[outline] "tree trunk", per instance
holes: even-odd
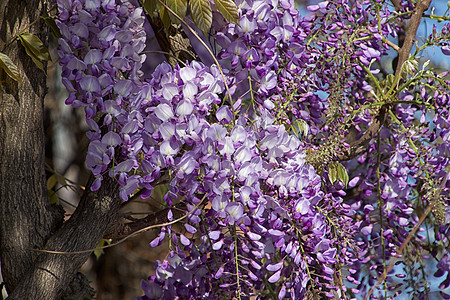
[[[5,46],[12,37],[39,17],[40,12],[44,9],[41,0],[21,1],[1,1],[0,8],[0,30],[1,52],[9,56],[20,72],[22,83],[13,80],[3,71],[0,78],[2,85],[0,89],[0,197],[1,201],[0,218],[0,248],[3,277],[8,291],[12,291],[27,272],[37,254],[26,249],[31,248],[42,247],[46,240],[58,225],[58,221],[62,221],[63,214],[52,214],[53,210],[48,202],[44,169],[45,158],[44,153],[43,102],[46,89],[45,74],[36,67],[23,48],[17,40]],[[34,33],[42,32],[42,28],[33,25],[27,32]]]
[[[0,254],[3,279],[10,299],[60,299],[65,291],[74,294],[74,280],[80,282],[77,272],[90,253],[76,254],[56,254],[35,251],[31,249],[44,249],[71,252],[94,248],[99,242],[107,228],[118,220],[118,211],[121,202],[118,198],[117,185],[113,180],[105,180],[101,189],[95,193],[86,192],[72,217],[63,224],[63,212],[61,208],[48,203],[44,167],[45,157],[44,153],[43,104],[46,88],[46,75],[36,67],[17,39],[9,43],[13,37],[22,31],[37,34],[46,45],[47,32],[44,23],[38,19],[47,9],[45,1],[35,0],[22,1],[2,0],[0,4],[0,52],[8,55],[19,70],[22,82],[13,81],[3,70],[0,74],[1,85],[0,90]],[[37,19],[36,25],[26,28]],[[71,299],[87,298],[85,296],[75,297]]]

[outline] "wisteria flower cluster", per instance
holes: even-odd
[[[399,260],[403,269],[389,274],[377,296],[397,295],[403,291],[424,298],[430,291],[427,279],[419,274],[417,265],[429,255],[437,260],[434,276],[442,278],[440,289],[450,286],[449,240],[450,220],[449,177],[450,139],[449,80],[425,68],[414,75],[408,68],[399,77],[382,79],[380,60],[387,52],[386,36],[396,36],[401,22],[409,18],[414,7],[413,2],[405,1],[401,13],[378,1],[326,1],[307,7],[313,16],[301,16],[292,1],[238,0],[239,24],[226,24],[219,18],[214,18],[212,35],[219,49],[217,54],[222,66],[208,66],[196,61],[174,66],[162,62],[152,74],[143,74],[141,67],[147,57],[142,53],[146,39],[143,9],[125,0],[58,0],[59,19],[57,23],[64,37],[58,41],[63,83],[69,92],[67,104],[85,109],[90,141],[86,162],[96,179],[90,189],[99,190],[105,175],[114,178],[120,186],[120,196],[125,202],[138,193],[143,198],[150,197],[155,187],[163,186],[169,189],[160,202],[168,210],[167,221],[173,221],[180,212],[187,216],[179,226],[163,226],[150,245],[154,248],[169,239],[171,247],[165,260],[156,262],[156,273],[142,282],[143,299],[241,299],[253,296],[261,299],[352,298],[355,294],[368,295],[390,261],[399,258],[398,249],[403,246],[413,228],[420,230],[407,244],[411,249]],[[364,143],[366,149],[358,155],[340,160],[354,142],[364,138],[381,113],[389,115],[373,136]],[[427,42],[430,46],[446,42],[447,28],[440,34],[434,32]],[[414,290],[403,289],[412,278],[424,285]],[[429,205],[434,208],[425,221],[420,219]],[[224,95],[228,84],[232,93]]]
[[[225,65],[229,66],[229,73],[235,88],[245,90],[244,94],[251,93],[251,104],[242,104],[242,110],[246,111],[255,106],[267,108],[274,116],[281,113],[286,123],[291,121],[287,114],[291,114],[297,119],[305,120],[309,125],[308,129],[314,134],[318,133],[317,125],[322,123],[321,117],[326,109],[322,99],[312,92],[312,88],[317,90],[324,87],[313,70],[315,66],[315,54],[307,51],[307,36],[311,31],[313,24],[311,18],[301,18],[293,2],[283,1],[278,4],[262,1],[236,1],[241,10],[239,25],[231,24],[226,27],[221,27],[216,34],[216,40],[222,49],[218,55]],[[295,95],[295,101],[291,100]]]
[[[140,69],[146,56],[139,53],[144,49],[146,37],[143,27],[144,18],[142,14],[142,8],[136,8],[126,1],[118,5],[113,1],[87,1],[86,3],[78,1],[58,1],[59,19],[57,23],[63,36],[59,41],[58,53],[61,58],[60,63],[62,67],[62,82],[70,93],[65,103],[76,107],[85,106],[87,124],[91,130],[88,135],[91,141],[87,157],[87,164],[96,177],[93,190],[100,188],[102,177],[111,162],[115,161],[117,146],[123,143],[129,146],[122,148],[126,156],[134,156],[142,145],[139,139],[130,140],[130,133],[136,131],[137,124],[128,114],[129,107],[134,104],[135,93],[140,90],[142,86]],[[126,199],[127,191],[136,189],[136,181],[134,177],[126,178],[121,174],[120,183],[123,187],[121,194],[122,199]],[[113,176],[126,170],[131,171],[130,160],[117,165]],[[103,123],[97,123],[93,118],[99,114],[104,114]],[[102,134],[102,130],[107,133]]]

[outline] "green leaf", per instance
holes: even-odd
[[[53,33],[58,39],[63,37],[60,31],[55,22],[55,19],[48,16],[43,16],[42,18],[49,27]]]
[[[22,80],[20,76],[19,71],[17,67],[8,56],[2,53],[0,53],[0,69],[1,69],[5,70],[8,75],[13,79],[19,82],[22,82]]]
[[[303,120],[301,119],[297,119],[292,123],[291,128],[295,135],[300,138],[305,137],[307,137],[309,132],[309,127],[307,123]]]
[[[58,204],[58,197],[56,192],[52,190],[47,190],[49,201],[50,204]]]
[[[67,185],[66,178],[63,176],[59,174],[55,174],[57,175],[57,179],[58,183],[62,186],[66,186]]]
[[[160,19],[161,19],[165,29],[167,30],[169,27],[171,23],[170,17],[168,12],[166,8],[165,7],[161,7],[160,12]]]
[[[24,33],[18,36],[25,45],[23,46],[30,49],[37,59],[42,60],[50,61],[51,59],[50,55],[47,49],[44,45],[43,43],[36,35],[28,33]]]
[[[328,176],[331,183],[333,184],[338,180],[342,181],[342,183],[346,186],[347,186],[349,179],[349,177],[345,168],[341,163],[337,162],[330,162],[328,166]]]
[[[157,200],[158,201],[163,199],[163,198],[169,190],[169,185],[167,184],[159,184],[161,185],[157,185],[152,191],[151,197]]]
[[[50,56],[48,51],[42,42],[38,37],[33,34],[25,33],[18,36],[27,53],[31,57],[33,61],[39,69],[43,70],[43,65],[41,60],[47,60],[47,61],[51,60]]]
[[[215,0],[215,4],[217,9],[223,16],[227,21],[231,23],[238,24],[239,22],[239,18],[238,9],[235,3],[231,0]]]
[[[187,7],[187,0],[166,0],[166,4],[176,15],[182,19],[184,19],[186,15]],[[180,23],[179,19],[174,16],[172,15],[174,14],[170,14],[170,17],[173,23],[179,24]]]
[[[48,178],[47,183],[47,190],[52,190],[55,186],[58,181],[58,176],[57,174],[53,174]]]
[[[395,81],[395,76],[393,74],[389,74],[386,76],[386,80],[385,80],[388,86],[390,87]]]
[[[331,183],[332,184],[333,184],[337,181],[338,177],[337,166],[335,162],[330,162],[328,166],[328,176]]]
[[[160,8],[160,4],[159,4],[158,0],[146,0],[143,2],[143,6],[146,13],[151,17],[153,17],[153,13]]]
[[[346,188],[349,181],[349,177],[347,172],[345,168],[341,163],[337,162],[337,169],[338,179],[342,181]]]
[[[209,0],[191,0],[190,3],[191,15],[196,26],[197,26],[206,36],[209,31],[211,27],[212,23],[212,11]]]
[[[291,130],[293,131],[295,136],[298,136],[299,133],[297,125],[296,127],[294,122],[291,126]]]
[[[103,247],[103,246],[111,244],[112,239],[102,239],[96,247],[96,248]],[[93,251],[97,259],[99,259],[102,254],[104,254],[104,250],[102,249],[97,249]]]

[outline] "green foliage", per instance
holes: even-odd
[[[29,33],[24,33],[18,36],[21,43],[24,47],[27,53],[31,58],[38,68],[44,71],[43,67],[42,60],[48,61],[51,60],[50,55],[47,49],[42,42],[36,35]]]
[[[161,201],[167,193],[169,190],[169,185],[167,184],[159,184],[161,185],[157,185],[152,191],[151,197],[159,201]]]
[[[212,21],[212,10],[210,4],[208,0],[191,0],[190,2],[191,14],[193,20],[197,27],[206,35],[211,27]]]
[[[171,23],[170,16],[166,8],[162,6],[159,12],[160,16],[161,19],[165,29],[167,30],[169,27]]]
[[[20,76],[19,71],[17,67],[8,56],[2,53],[0,53],[0,70],[5,70],[5,71],[10,77],[16,81],[21,82],[22,82],[22,80]]]
[[[47,183],[47,189],[49,190],[53,189],[58,181],[58,178],[56,173],[52,175],[48,178]]]
[[[347,186],[349,179],[349,177],[345,168],[341,163],[334,161],[329,163],[328,168],[328,176],[331,183],[333,184],[338,180],[342,181],[342,183],[346,186]]]
[[[218,12],[220,12],[225,19],[229,22],[231,23],[238,24],[239,20],[238,8],[232,0],[215,0],[215,4]]]
[[[52,204],[59,204],[59,201],[56,191],[52,190],[47,190],[47,194],[49,199],[49,203]]]
[[[62,187],[66,187],[68,185],[66,180],[65,177],[59,174],[55,173],[54,173],[48,178],[47,183],[47,193],[49,198],[49,202],[52,204],[58,204],[59,202],[56,189],[55,188],[57,183],[59,183]]]
[[[186,16],[188,5],[188,0],[164,0],[160,2],[160,0],[143,0],[143,6],[145,11],[148,15],[153,16],[154,11],[158,11],[165,28],[167,30],[171,23],[180,24],[179,18],[183,20]],[[212,22],[212,16],[213,8],[209,0],[190,0],[189,2],[190,14],[195,25],[206,35],[210,30]],[[215,0],[215,9],[222,14],[225,19],[231,23],[238,24],[239,20],[238,8],[237,7],[233,0]]]
[[[47,192],[50,204],[58,204],[58,198],[55,190],[54,189],[58,181],[58,175],[55,173],[48,178],[47,183]]]
[[[96,247],[97,248],[98,248],[111,244],[112,240],[110,239],[102,239]],[[104,255],[104,250],[102,249],[97,249],[93,252],[97,259],[98,260],[103,253]]]
[[[308,137],[307,136],[309,132],[309,127],[305,120],[299,119],[297,119],[291,124],[290,129],[292,130],[294,134],[300,138],[304,137]]]
[[[161,6],[157,0],[143,0],[143,5],[142,5],[145,11],[148,15],[153,16],[153,13],[158,10],[159,11],[161,7]]]
[[[182,19],[184,19],[186,15],[187,9],[187,0],[166,0],[166,5],[178,16]],[[180,23],[179,19],[177,18],[172,14],[170,14],[170,20],[175,23],[178,24]]]
[[[55,19],[51,17],[47,16],[43,16],[42,18],[44,21],[49,27],[53,33],[58,39],[63,37],[60,31],[55,22]]]

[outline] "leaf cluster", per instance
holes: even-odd
[[[143,0],[143,6],[147,14],[153,16],[155,12],[157,12],[163,23],[166,30],[168,29],[171,23],[180,24],[180,20],[183,20],[187,15],[189,10],[192,19],[196,26],[206,35],[209,31],[212,25],[213,11],[219,12],[230,23],[238,24],[239,19],[238,8],[232,0],[215,0],[213,5],[209,0],[189,0],[189,4],[187,0],[157,0]]]
[[[44,71],[43,65],[42,61],[51,61],[50,55],[47,49],[44,45],[42,41],[35,35],[30,33],[22,33],[17,36],[25,50],[28,55],[33,61],[38,68]],[[0,71],[4,70],[9,77],[18,82],[22,82],[18,67],[14,63],[9,56],[5,54],[0,52]]]

